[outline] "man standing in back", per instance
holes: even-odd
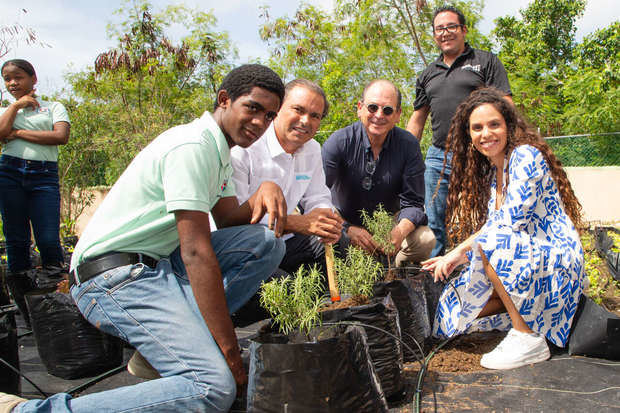
[[[414,104],[414,112],[409,120],[407,130],[421,141],[426,120],[430,112],[432,125],[432,143],[427,152],[425,163],[425,202],[429,225],[435,235],[437,242],[431,253],[431,257],[443,254],[446,247],[445,210],[450,174],[451,153],[448,153],[447,163],[443,176],[444,147],[450,127],[451,120],[459,104],[466,99],[473,90],[483,86],[492,86],[504,92],[506,100],[512,103],[511,92],[505,69],[497,57],[489,52],[471,48],[465,40],[467,32],[465,17],[461,11],[452,6],[444,6],[435,10],[433,20],[433,37],[441,53],[437,60],[432,63],[421,73],[416,82],[416,98]],[[438,182],[442,183],[436,192]]]

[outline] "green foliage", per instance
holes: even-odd
[[[567,71],[567,75],[562,88],[562,93],[565,105],[561,118],[565,125],[566,130],[585,133],[599,133],[620,131],[620,112],[617,107],[620,100],[620,21],[616,21],[609,26],[588,36],[574,50],[574,65]]]
[[[326,140],[331,133],[357,120],[356,104],[361,98],[363,87],[372,79],[385,78],[394,82],[400,89],[403,96],[403,110],[399,125],[404,127],[411,113],[415,94],[415,81],[418,73],[439,54],[432,38],[432,10],[444,1],[420,1],[414,6],[411,1],[399,0],[336,0],[332,12],[326,12],[314,6],[302,4],[293,17],[270,18],[269,9],[265,7],[262,14],[265,22],[260,29],[261,38],[267,43],[271,52],[269,64],[285,78],[304,77],[318,82],[325,91],[331,106],[329,116],[323,120],[317,138],[320,143]],[[482,0],[454,2],[465,12],[470,30],[468,37],[474,46],[489,46],[489,41],[474,28],[481,17]],[[423,146],[428,146],[426,137]]]
[[[391,234],[394,224],[394,216],[385,210],[382,204],[379,204],[376,210],[370,215],[364,210],[361,211],[361,215],[364,227],[369,231],[373,238],[385,253],[389,255],[394,251],[394,247],[391,242]]]
[[[293,279],[289,276],[263,283],[261,287],[260,298],[261,305],[269,312],[282,333],[287,334],[297,328],[302,332],[307,334],[312,328],[320,324],[319,310],[323,288],[322,275],[315,266],[308,272],[301,266]]]
[[[353,297],[358,296],[364,296],[369,297],[372,293],[372,285],[381,277],[382,265],[361,249],[353,246],[349,246],[346,254],[346,258],[335,257],[335,268],[337,276],[339,290],[341,294],[347,294]]]

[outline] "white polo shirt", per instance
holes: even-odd
[[[263,136],[248,148],[235,147],[231,149],[231,162],[233,169],[233,179],[238,200],[240,204],[246,201],[258,188],[265,181],[273,181],[281,188],[287,203],[287,213],[292,214],[297,205],[300,204],[306,214],[316,208],[332,208],[331,194],[325,183],[325,175],[323,170],[320,145],[314,138],[306,143],[292,155],[285,152],[276,136],[273,122]],[[268,218],[266,214],[260,222],[267,226]],[[287,234],[284,239],[290,238],[293,234]]]

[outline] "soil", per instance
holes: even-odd
[[[607,268],[605,264],[604,264],[599,267],[601,274],[607,282],[606,291],[602,295],[601,299],[602,299],[601,305],[607,310],[611,312],[620,317],[620,287],[618,282],[613,279]],[[587,288],[585,293],[588,294]]]
[[[330,305],[320,308],[319,311],[323,311],[332,310],[357,306],[365,305],[370,303],[370,300],[365,296],[359,295],[355,296],[336,302],[330,304]]]
[[[480,360],[483,354],[487,353],[493,350],[505,336],[505,332],[495,332],[487,332],[473,333],[457,337],[439,350],[431,359],[428,369],[431,372],[454,373],[467,373],[485,370],[480,364]],[[405,371],[419,371],[419,363],[412,363],[405,366]],[[440,342],[435,342],[432,347],[434,348]]]

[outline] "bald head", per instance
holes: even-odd
[[[396,109],[400,109],[402,100],[402,96],[400,90],[391,81],[384,79],[375,79],[368,83],[365,87],[363,91],[362,97],[362,101],[366,100],[367,93],[369,89],[375,85],[377,85],[383,89],[385,87],[392,88],[396,96]]]

